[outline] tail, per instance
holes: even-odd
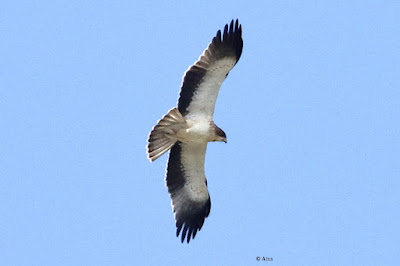
[[[148,141],[147,150],[148,158],[151,162],[157,159],[172,147],[175,143],[177,141],[176,134],[179,130],[185,126],[186,122],[185,120],[177,108],[173,108],[163,117],[159,120],[157,124],[152,130],[149,136]]]

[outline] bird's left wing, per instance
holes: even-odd
[[[171,149],[167,167],[166,182],[171,198],[177,229],[177,237],[182,232],[181,241],[184,242],[186,235],[188,244],[190,239],[195,237],[197,231],[201,229],[205,219],[210,214],[211,202],[207,187],[207,183],[204,171],[204,166],[205,154],[207,143],[183,143],[178,141]]]

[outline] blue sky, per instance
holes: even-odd
[[[0,258],[4,265],[304,265],[397,265],[399,260],[398,244],[400,240],[399,224],[400,150],[400,5],[398,1],[265,1],[261,4],[247,1],[161,1],[157,2],[111,1],[6,1],[0,11]],[[228,134],[228,143],[211,143],[207,149],[206,170],[212,203],[211,214],[191,244],[182,244],[175,236],[175,227],[168,193],[164,185],[166,154],[152,164],[146,159],[145,146],[148,133],[157,120],[176,104],[183,72],[196,60],[218,29],[238,17],[243,27],[244,47],[242,57],[223,85],[216,105],[215,122]],[[273,258],[272,262],[255,261],[257,256]]]

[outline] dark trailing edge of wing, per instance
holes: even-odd
[[[168,163],[167,168],[166,184],[168,188],[168,192],[170,193],[172,199],[179,191],[179,190],[183,188],[185,182],[185,178],[181,164],[181,142],[177,141],[171,149],[170,151]]]
[[[196,89],[200,84],[204,76],[207,72],[207,67],[214,62],[225,57],[235,57],[237,62],[241,55],[243,47],[242,28],[238,20],[232,20],[228,28],[228,24],[226,24],[224,28],[223,35],[220,30],[219,30],[214,38],[198,61],[188,69],[185,74],[182,85],[180,95],[178,102],[178,110],[184,115],[186,114],[186,110],[190,103]]]
[[[185,193],[184,189],[184,185],[186,181],[185,175],[181,161],[181,142],[178,141],[171,149],[167,169],[166,183],[173,203],[173,209],[175,216],[177,230],[176,234],[177,238],[182,230],[181,240],[183,244],[186,237],[189,244],[190,239],[195,237],[197,232],[202,228],[205,218],[209,216],[211,205],[210,197],[206,202],[196,202],[184,197],[181,193]]]

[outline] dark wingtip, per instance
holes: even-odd
[[[181,238],[181,242],[183,243],[185,239],[187,232],[188,228],[186,223],[185,225],[182,232]],[[190,238],[190,234],[188,237],[188,239]],[[189,242],[189,240],[187,241]]]
[[[213,41],[216,40],[224,45],[226,45],[233,48],[236,56],[237,60],[238,61],[241,55],[243,47],[242,31],[242,27],[238,19],[234,20],[233,18],[230,23],[225,25],[222,36],[221,35],[221,31],[219,30]]]
[[[182,222],[177,223],[179,222],[176,223],[177,228],[176,235],[178,237],[182,228],[183,224]]]
[[[218,42],[221,42],[221,30],[218,30],[217,34],[215,38]]]
[[[224,28],[224,32],[223,37],[225,41],[226,36],[227,38],[228,32],[228,25],[226,24]]]
[[[193,214],[192,212],[192,216],[187,216],[182,218],[178,218],[176,222],[177,232],[176,230],[176,234],[177,238],[181,232],[181,236],[180,239],[182,243],[185,242],[185,238],[187,243],[189,243],[191,239],[194,239],[198,231],[200,231],[204,223],[205,218],[209,216],[211,206],[211,202],[210,198],[209,198],[203,207],[197,210],[198,211]]]

